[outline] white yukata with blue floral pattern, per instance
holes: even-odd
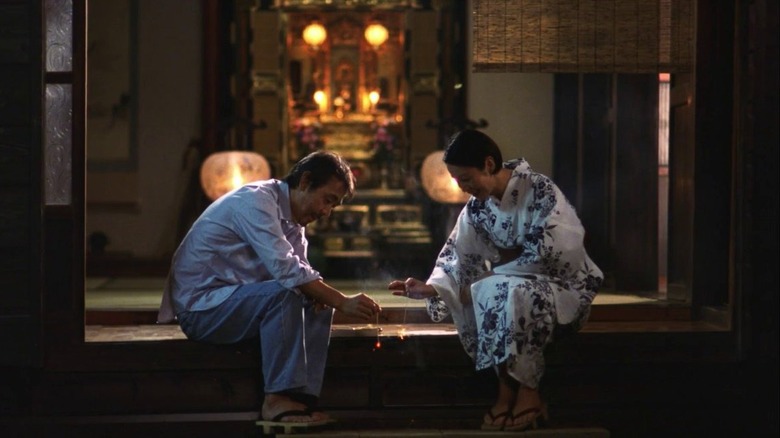
[[[527,387],[537,388],[544,371],[543,349],[551,341],[555,325],[568,325],[578,331],[588,318],[591,304],[603,279],[603,274],[588,256],[583,245],[585,231],[573,207],[554,183],[546,176],[533,172],[525,160],[517,159],[503,164],[514,171],[501,200],[491,197],[482,202],[472,196],[460,214],[457,223],[439,254],[435,267],[427,282],[436,289],[438,296],[427,300],[427,310],[432,319],[439,322],[451,314],[463,345],[479,370],[506,363],[508,374]],[[513,254],[512,260],[501,260],[500,249]]]

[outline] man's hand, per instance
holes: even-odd
[[[438,295],[433,286],[425,284],[423,281],[409,277],[405,281],[399,280],[394,280],[388,285],[388,289],[393,291],[392,294],[398,296],[403,296],[414,299],[423,299],[433,297]]]
[[[322,311],[326,310],[330,308],[331,307],[318,301],[314,301],[314,305],[315,313],[318,313]]]
[[[381,311],[381,307],[373,300],[363,293],[351,296],[347,296],[318,279],[298,286],[298,287],[306,296],[315,301],[316,306],[329,306],[347,315],[365,320],[369,320],[377,315]]]
[[[349,297],[336,309],[349,316],[357,317],[365,320],[369,320],[375,317],[379,313],[381,312],[381,307],[372,299],[364,293],[360,293]]]

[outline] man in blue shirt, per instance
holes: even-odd
[[[346,162],[334,152],[317,151],[301,159],[284,179],[253,182],[223,196],[210,205],[195,222],[174,254],[158,317],[160,323],[178,321],[182,330],[189,339],[218,344],[233,343],[252,338],[260,340],[265,395],[260,416],[265,420],[313,425],[328,421],[328,416],[307,406],[305,400],[316,400],[321,390],[334,308],[350,316],[369,320],[382,310],[376,302],[364,294],[347,296],[326,284],[319,273],[308,263],[305,225],[331,213],[332,209],[354,195],[354,178]]]

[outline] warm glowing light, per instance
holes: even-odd
[[[314,93],[313,98],[314,100],[317,104],[320,110],[321,111],[325,111],[327,107],[327,97],[324,91],[320,90],[318,90]]]
[[[423,187],[428,195],[434,200],[441,203],[449,203],[453,204],[464,203],[469,199],[469,195],[461,190],[458,185],[456,180],[451,176],[443,160],[444,151],[435,151],[427,156],[424,161],[421,168],[421,180]]]
[[[382,25],[378,23],[373,23],[367,27],[364,33],[365,39],[373,46],[371,47],[377,48],[383,44],[387,40],[389,36],[388,30]]]
[[[241,186],[246,182],[243,177],[240,167],[234,164],[232,166],[232,172],[231,185],[230,189],[233,190]]]
[[[461,190],[458,184],[458,183],[457,179],[451,177],[449,181],[450,183],[450,190],[452,191]]]
[[[379,92],[375,91],[371,91],[368,96],[370,101],[372,105],[376,105],[378,102],[380,97]]]
[[[307,44],[315,48],[317,48],[326,40],[327,36],[327,32],[324,26],[317,22],[313,22],[307,26],[303,31],[302,37]]]
[[[271,178],[270,167],[266,159],[258,153],[247,151],[227,151],[212,154],[206,159],[201,167],[200,176],[202,187],[205,193],[211,200],[215,200],[227,193],[249,182]]]

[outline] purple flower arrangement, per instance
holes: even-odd
[[[390,123],[386,122],[376,123],[374,136],[372,140],[373,156],[374,161],[381,165],[384,164],[390,165],[395,158],[396,144],[396,138],[390,131]]]
[[[315,121],[314,122],[307,119],[297,119],[293,125],[293,129],[296,138],[298,149],[299,159],[323,147],[323,142],[320,135],[321,125]]]

